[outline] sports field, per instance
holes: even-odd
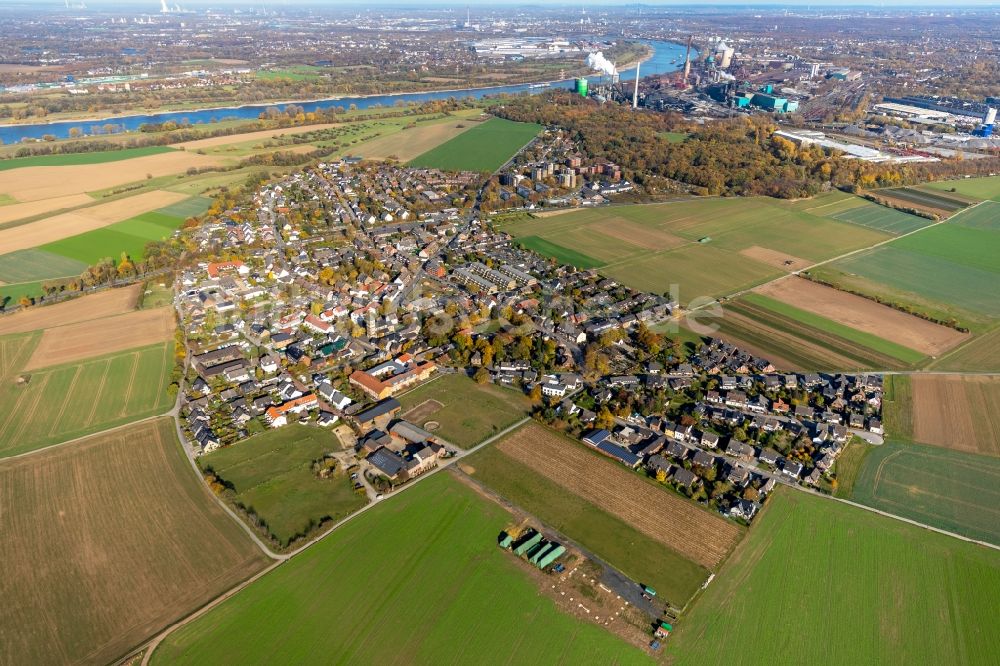
[[[398,397],[403,408],[402,417],[421,427],[426,427],[429,422],[439,424],[433,433],[462,448],[469,448],[527,416],[531,408],[530,400],[519,391],[490,384],[480,385],[460,374],[446,374]]]
[[[463,464],[462,469],[468,471],[471,477],[513,504],[563,534],[633,579],[648,584],[658,591],[660,597],[680,608],[692,597],[709,575],[709,570],[682,556],[605,509],[556,483],[493,446],[478,451]]]
[[[264,567],[265,558],[238,525],[220,509],[189,466],[177,442],[172,420],[163,418],[21,458],[0,461],[0,503],[5,518],[0,522],[0,556],[5,566],[0,581],[0,662],[7,664],[112,663],[159,630]]]
[[[173,360],[173,344],[168,342],[24,373],[30,378],[26,384],[20,385],[14,381],[30,357],[40,337],[36,333],[0,338],[0,347],[6,360],[3,364],[7,371],[0,385],[0,456],[14,455],[147,417],[164,413],[171,405],[166,389]]]
[[[955,375],[915,375],[910,378],[912,404],[910,408],[912,423],[912,437],[914,441],[963,451],[1000,457],[1000,378],[995,376]]]
[[[983,620],[993,616],[1000,589],[1000,553],[807,493],[779,488],[729,562],[665,644],[665,657],[677,666],[713,664],[749,665],[768,664],[962,664],[972,666],[995,664],[1000,631],[997,623]]]
[[[521,561],[496,546],[498,533],[507,526],[510,515],[446,474],[438,474],[386,500],[193,622],[168,636],[152,655],[153,664],[239,663],[244,664],[325,662],[438,664],[477,663],[637,664],[652,663],[649,657],[604,630],[561,613],[551,600],[540,595]]]
[[[901,516],[969,537],[1000,545],[1000,459],[936,447],[890,441],[873,449],[866,459],[854,485],[852,500]]]
[[[440,145],[416,157],[409,162],[409,166],[436,168],[444,170],[493,172],[505,163],[528,142],[544,129],[539,125],[527,123],[519,123],[499,118],[490,118]]]
[[[17,158],[0,160],[0,171],[26,167],[53,166],[65,166],[103,164],[175,151],[177,149],[167,146],[150,146],[146,147],[107,151],[47,155]]]
[[[336,521],[355,511],[367,502],[365,495],[355,493],[348,474],[339,465],[335,473],[328,478],[320,478],[311,467],[313,461],[341,448],[336,436],[328,430],[294,424],[283,428],[269,431],[199,458],[199,466],[204,470],[211,470],[222,480],[233,487],[237,501],[260,517],[265,522],[270,533],[283,545],[326,520]]]
[[[1000,201],[1000,175],[987,177],[951,180],[929,183],[922,187],[935,190],[949,191],[953,190],[959,194],[979,199]]]
[[[800,270],[820,261],[891,238],[887,233],[825,217],[828,210],[840,210],[848,199],[841,193],[830,193],[805,202],[788,203],[765,198],[703,199],[652,205],[617,206],[575,211],[552,217],[533,217],[502,227],[530,249],[581,268],[599,268],[601,273],[639,290],[664,293],[676,286],[681,303],[686,305],[700,297],[721,297],[760,284],[790,271]]]

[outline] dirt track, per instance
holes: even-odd
[[[877,303],[868,299],[796,277],[772,282],[759,288],[757,292],[848,326],[932,356],[937,356],[965,341],[968,335]]]
[[[24,370],[35,370],[40,368],[72,362],[169,340],[172,335],[174,326],[173,311],[170,306],[159,308],[132,312],[99,319],[46,329],[27,364]]]
[[[11,315],[0,317],[0,335],[27,332],[112,316],[134,310],[142,287],[140,283],[123,288],[112,289],[95,294],[85,296],[54,305],[33,308]]]
[[[521,429],[497,444],[499,449],[555,483],[600,507],[645,534],[693,561],[711,569],[716,568],[740,539],[741,531],[738,526],[671,494],[669,490],[658,488],[642,480],[609,459],[605,460],[543,427],[533,424]]]
[[[4,253],[33,248],[58,240],[104,227],[171,204],[186,199],[187,195],[157,190],[128,198],[94,206],[77,211],[65,213],[13,228],[0,231],[0,247]]]

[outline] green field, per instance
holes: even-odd
[[[409,166],[456,171],[470,171],[493,172],[503,165],[527,143],[544,129],[539,125],[527,123],[519,123],[499,118],[491,118],[410,161]]]
[[[952,220],[867,252],[860,253],[810,272],[814,275],[833,284],[900,303],[943,319],[954,318],[974,328],[986,319],[1000,316],[1000,296],[995,287],[1000,276],[1000,231],[962,226],[961,219],[980,209],[976,207],[956,216]]]
[[[837,487],[834,493],[836,497],[848,498],[852,495],[855,484],[862,467],[868,455],[875,447],[856,437],[852,437],[843,451],[837,458],[834,469],[837,481]]]
[[[913,436],[913,409],[912,386],[910,377],[906,375],[888,375],[884,377],[883,414],[883,427],[887,436],[898,439],[910,440]]]
[[[927,184],[923,187],[936,190],[949,191],[953,189],[959,194],[980,199],[1000,201],[1000,176],[941,181]]]
[[[834,335],[859,345],[892,357],[906,364],[916,364],[926,357],[922,353],[884,339],[872,334],[860,331],[818,315],[766,296],[754,292],[740,297],[746,301],[758,305],[806,325]]]
[[[172,402],[165,391],[173,361],[172,343],[162,343],[74,363],[31,371],[27,386],[16,386],[14,381],[40,338],[39,333],[0,337],[0,375],[0,456],[14,455],[165,412]]]
[[[15,304],[23,296],[34,297],[41,294],[43,281],[31,282],[0,286],[0,308]]]
[[[531,408],[530,400],[518,390],[508,389],[491,384],[479,385],[462,374],[445,374],[397,397],[403,407],[402,415],[422,427],[429,421],[438,422],[439,428],[433,432],[458,447],[470,448],[528,415]],[[439,406],[427,401],[435,401]],[[409,411],[418,408],[416,412]]]
[[[26,249],[0,255],[0,281],[12,284],[28,282],[42,281],[58,277],[78,276],[88,267],[86,263],[54,253],[36,249]]]
[[[167,146],[151,146],[146,147],[118,150],[83,153],[75,153],[26,157],[0,160],[0,171],[24,167],[53,166],[66,166],[99,164],[120,161],[173,151],[177,149]]]
[[[932,220],[907,213],[866,201],[863,205],[833,214],[831,217],[840,221],[849,222],[895,235],[899,235],[911,232],[933,224]]]
[[[677,132],[666,131],[658,133],[659,138],[666,140],[669,143],[683,143],[690,135],[684,132]]]
[[[498,535],[510,518],[507,513],[442,472],[386,500],[191,623],[168,636],[151,656],[156,664],[264,663],[479,664],[495,663],[624,664],[652,663],[649,657],[604,630],[561,613],[524,573],[525,564],[496,546]]]
[[[285,80],[302,82],[315,81],[322,78],[326,68],[303,64],[301,65],[294,65],[280,69],[268,70],[263,70],[256,72],[255,78],[268,81]]]
[[[356,493],[346,471],[340,468],[327,479],[320,478],[311,468],[312,462],[341,448],[336,436],[327,430],[294,424],[275,430],[271,430],[239,443],[201,457],[198,463],[203,470],[211,469],[222,480],[234,488],[236,500],[263,520],[269,531],[282,545],[287,545],[295,537],[307,534],[314,527],[327,520],[337,521],[367,503],[365,495]]]
[[[554,484],[543,476],[523,466],[494,447],[490,446],[477,452],[465,462],[473,470],[472,477],[515,505],[565,535],[635,580],[647,583],[659,592],[659,596],[675,606],[682,607],[694,594],[710,574],[707,570],[649,537],[592,503]]]
[[[1000,545],[1000,459],[937,447],[889,441],[875,449],[866,459],[854,487],[851,499],[884,511],[972,538]]]
[[[41,285],[44,281],[78,276],[91,265],[108,258],[118,261],[123,251],[135,260],[143,258],[147,242],[165,240],[189,217],[203,214],[211,203],[206,197],[195,196],[155,211],[151,211],[105,227],[55,241],[36,248],[0,255],[0,280],[9,284],[0,287],[0,298],[9,297],[15,301],[23,295],[38,296],[42,294]]]
[[[1000,553],[807,493],[779,488],[735,553],[667,642],[664,654],[675,666],[725,664],[734,666],[768,664],[943,664],[990,665],[996,663],[996,645],[1000,643],[1000,625],[984,619],[994,615],[1000,588]]]
[[[983,230],[1000,231],[1000,203],[989,201],[985,201],[974,207],[967,209],[949,220],[950,224],[957,224],[964,227]]]
[[[561,246],[551,241],[535,236],[529,236],[517,239],[517,244],[523,248],[554,259],[560,263],[575,266],[582,269],[598,268],[606,264],[581,252]]]
[[[600,272],[633,288],[662,294],[676,286],[682,305],[703,297],[719,298],[781,276],[786,270],[782,261],[770,262],[760,258],[768,253],[798,261],[797,268],[889,239],[886,233],[826,217],[828,209],[835,212],[857,201],[838,191],[803,202],[784,202],[766,198],[700,199],[653,205],[614,206],[575,211],[554,216],[523,219],[503,226],[524,246],[546,256],[585,268],[600,268]]]
[[[927,366],[928,370],[962,372],[967,371],[1000,370],[1000,325],[990,331],[982,333],[969,342],[943,356]]]

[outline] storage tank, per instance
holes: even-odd
[[[585,77],[580,77],[576,79],[575,88],[575,92],[582,97],[588,97],[588,79]]]
[[[987,110],[983,120],[983,125],[994,125],[996,119],[997,113],[997,109],[990,106]]]

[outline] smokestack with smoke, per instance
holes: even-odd
[[[588,54],[586,60],[586,64],[593,69],[609,76],[613,76],[617,75],[617,70],[614,64],[612,63],[604,57],[602,52]]]

